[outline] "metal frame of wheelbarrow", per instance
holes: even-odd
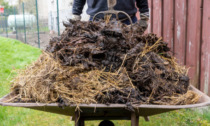
[[[12,98],[14,96],[8,95],[0,99],[0,105],[4,106],[21,107],[47,112],[60,114],[70,116],[72,116],[72,120],[76,121],[75,126],[84,126],[84,122],[88,120],[131,120],[131,126],[138,126],[139,120],[139,116],[140,116],[144,117],[147,122],[148,120],[148,116],[156,115],[159,114],[171,111],[180,109],[193,108],[202,107],[210,105],[210,99],[208,96],[197,89],[191,85],[190,90],[196,91],[194,92],[198,93],[201,96],[197,104],[187,105],[141,105],[135,106],[135,112],[132,112],[126,109],[127,106],[124,104],[112,104],[108,105],[102,104],[88,104],[90,105],[84,104],[80,104],[79,106],[81,111],[79,112],[75,111],[77,106],[78,105],[73,105],[66,107],[63,109],[59,108],[57,103],[48,104],[38,103],[4,103],[4,101],[8,101],[7,100]]]

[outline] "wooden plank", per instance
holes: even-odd
[[[140,14],[139,9],[136,4],[137,12],[136,14],[137,20],[140,20]]]
[[[164,41],[168,42],[169,47],[170,47],[172,52],[173,52],[173,48],[174,36],[174,0],[163,0],[163,37]]]
[[[140,20],[140,14],[139,9],[136,14],[137,20]]]
[[[145,30],[145,34],[150,33],[151,33],[152,29],[152,25],[151,27],[152,21],[152,0],[148,0],[149,7],[150,19],[148,22],[148,27],[146,31]],[[140,13],[138,8],[137,7],[138,10],[136,14],[137,19],[140,20]]]
[[[205,93],[210,95],[210,12],[209,14],[210,10],[209,6],[210,4],[210,0],[204,0],[203,3],[203,17],[202,34],[202,38],[201,55],[201,90],[205,92]]]
[[[187,10],[186,12],[187,5],[186,7],[187,3],[185,2],[188,0],[175,0],[175,30],[174,41],[175,39],[174,44],[174,50],[175,56],[178,60],[179,63],[183,65],[185,64],[185,55],[186,39],[186,14]]]
[[[153,11],[152,4],[152,0],[148,0],[149,7],[150,19],[148,22],[148,29],[144,32],[147,33],[151,33],[152,31],[152,26],[153,16],[152,9]]]
[[[158,37],[161,37],[162,35],[162,0],[154,0],[152,1],[153,5],[152,4],[153,8],[152,11],[153,15],[153,19],[152,26],[153,24],[152,28],[153,26],[153,30],[152,32],[156,34],[157,34]]]
[[[191,84],[196,87],[199,87],[199,83],[200,65],[200,44],[201,28],[201,13],[200,9],[201,5],[201,0],[189,0],[188,3],[188,14],[187,30],[187,36],[186,59],[186,63],[187,67],[190,67],[189,74],[189,75],[191,79]]]

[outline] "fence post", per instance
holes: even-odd
[[[2,27],[3,29],[3,26],[1,26],[2,22],[1,24],[1,19],[0,22],[0,29]],[[1,14],[0,12],[0,16],[1,18]]]
[[[50,11],[50,20],[51,22],[50,23],[51,27],[50,25],[51,29],[49,30],[54,30],[53,25],[54,25],[52,15],[52,11]]]
[[[23,13],[23,17],[24,29],[25,41],[25,43],[27,43],[26,38],[26,33],[25,20],[25,16],[24,5],[24,1],[22,4]]]
[[[36,13],[37,23],[37,27],[38,41],[38,46],[40,49],[40,37],[39,34],[40,36],[39,31],[39,20],[38,7],[38,2],[39,1],[35,0],[36,2]]]
[[[15,27],[16,39],[18,39],[18,33],[16,20],[16,8],[14,6],[14,10],[15,22]]]
[[[57,24],[58,32],[58,36],[60,36],[60,30],[59,17],[59,1],[57,0]]]
[[[8,39],[8,33],[7,24],[8,26],[7,21],[7,16],[5,14],[5,19],[6,31],[6,36]]]
[[[2,28],[4,32],[3,26],[3,23],[1,23],[1,16],[2,14],[0,12],[0,30]],[[0,33],[1,35],[1,30]],[[2,25],[1,26],[1,24],[2,24]],[[3,34],[3,33],[2,32],[2,34]]]

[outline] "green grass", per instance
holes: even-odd
[[[39,49],[26,45],[18,41],[12,39],[8,39],[0,37],[0,98],[8,93],[9,93],[10,83],[11,79],[16,75],[13,71],[15,69],[24,69],[25,66],[38,58],[41,53]],[[75,124],[70,121],[70,117],[54,114],[37,111],[28,109],[9,107],[0,107],[0,126],[72,126]],[[185,110],[175,111],[163,114],[150,117],[150,122],[145,122],[142,117],[139,122],[144,126],[163,126],[167,125],[174,126],[199,126],[197,125],[204,126],[210,126],[210,108],[203,111],[199,109],[191,110],[187,109]],[[130,121],[113,121],[118,126],[125,126],[130,125]],[[99,121],[91,121],[86,123],[89,126],[97,126],[99,123]]]

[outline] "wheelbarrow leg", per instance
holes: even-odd
[[[148,116],[144,116],[145,121],[149,122],[150,121]]]
[[[75,112],[75,126],[85,126],[85,121],[83,117],[80,117],[79,113],[77,112]]]
[[[132,113],[131,114],[131,126],[139,126],[139,116],[135,114],[137,113],[134,112]]]

